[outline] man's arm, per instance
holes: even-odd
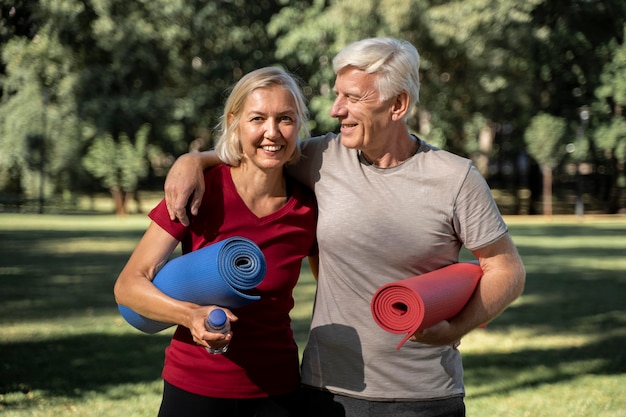
[[[166,204],[171,220],[177,219],[185,226],[189,226],[189,220],[187,210],[189,204],[189,211],[191,215],[197,215],[202,199],[205,190],[204,177],[203,173],[204,169],[218,165],[221,162],[214,151],[207,151],[199,153],[188,153],[181,156],[175,161],[167,175],[164,187]]]
[[[468,303],[458,315],[450,320],[440,322],[412,336],[410,340],[433,345],[443,345],[452,344],[474,329],[494,319],[516,299],[521,295],[525,284],[525,270],[521,259],[508,233],[491,244],[481,249],[472,251],[480,263],[483,273],[476,290]]]

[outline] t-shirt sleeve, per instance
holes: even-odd
[[[485,180],[473,164],[469,169],[455,202],[454,215],[455,227],[460,238],[466,248],[470,250],[476,250],[488,245],[504,235],[508,230],[489,188]]]
[[[171,220],[168,213],[166,203],[164,198],[156,207],[152,209],[148,216],[153,221],[176,239],[182,241],[184,236],[187,234],[187,228],[181,224],[178,220],[174,221]]]
[[[318,180],[323,158],[323,153],[328,147],[328,142],[335,136],[332,134],[328,134],[324,136],[320,136],[304,140],[300,143],[301,153],[301,157],[298,162],[287,167],[287,173],[308,187],[314,190],[314,185]]]

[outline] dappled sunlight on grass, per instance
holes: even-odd
[[[517,389],[514,395],[508,392],[479,397],[474,394],[476,390],[471,387],[468,388],[467,409],[467,416],[486,416],[547,417],[624,417],[626,413],[626,395],[614,395],[623,389],[623,376],[608,376],[584,375],[573,378],[566,384],[544,384],[537,386],[530,386]],[[485,410],[490,410],[486,415]]]
[[[460,350],[465,355],[469,355],[489,353],[507,353],[523,351],[529,349],[537,349],[541,348],[548,349],[582,346],[589,342],[590,338],[589,335],[574,334],[558,335],[546,335],[538,337],[536,329],[520,328],[504,332],[493,332],[487,329],[479,329],[475,330],[463,338]]]

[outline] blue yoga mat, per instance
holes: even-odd
[[[204,305],[217,305],[228,308],[236,308],[252,303],[261,297],[243,293],[260,285],[265,276],[266,266],[264,255],[255,243],[243,237],[233,237],[175,258],[164,265],[153,280],[154,285],[167,295],[178,300]],[[149,319],[124,306],[118,305],[118,309],[126,321],[137,329],[146,333],[155,334],[174,325]]]

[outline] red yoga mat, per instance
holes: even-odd
[[[431,272],[387,284],[379,288],[375,293],[371,302],[371,312],[377,324],[386,331],[397,334],[402,334],[406,333],[406,337],[398,344],[397,350],[416,332],[457,315],[468,302],[483,274],[481,267],[475,263],[456,263]]]

